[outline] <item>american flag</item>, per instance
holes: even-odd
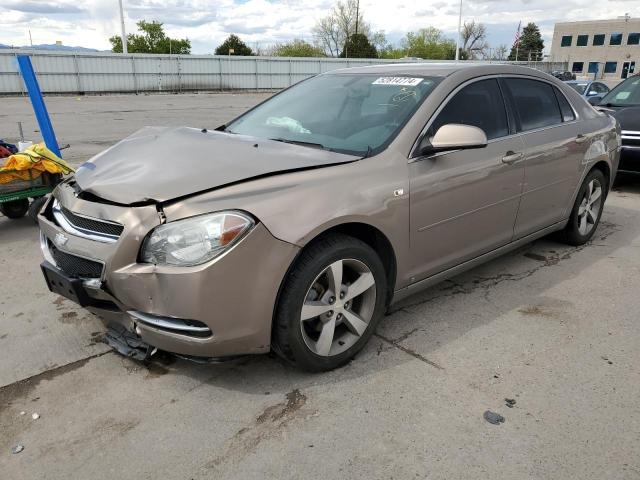
[[[513,48],[517,48],[520,38],[521,20],[518,25],[513,45]]]

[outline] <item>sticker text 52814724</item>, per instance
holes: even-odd
[[[399,77],[380,77],[373,82],[373,85],[386,85],[409,86],[416,86],[423,81],[423,78]]]

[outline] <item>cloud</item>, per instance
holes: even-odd
[[[238,34],[251,45],[259,43],[263,46],[296,38],[312,41],[312,29],[316,21],[328,13],[334,4],[334,0],[124,0],[127,32],[135,32],[138,20],[157,20],[163,23],[169,36],[191,39],[193,53],[210,53],[231,33]],[[27,30],[31,29],[34,43],[52,43],[59,39],[66,45],[79,45],[101,49],[110,49],[108,38],[120,32],[117,0],[0,0],[0,43],[19,45],[28,44]],[[512,43],[518,23],[538,23],[549,48],[554,22],[612,18],[627,12],[636,17],[640,16],[640,1],[612,0],[604,2],[592,2],[586,9],[582,0],[463,0],[463,20],[475,20],[487,24],[489,43],[493,46]],[[433,26],[441,29],[449,38],[455,38],[458,21],[459,0],[403,0],[396,2],[381,0],[360,0],[360,7],[373,30],[384,30],[391,41],[397,43],[408,31]]]
[[[6,0],[3,3],[3,8],[19,12],[35,14],[77,14],[86,11],[83,7],[77,5],[77,2],[70,3],[62,2],[53,2],[33,0]]]

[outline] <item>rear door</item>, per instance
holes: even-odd
[[[449,97],[428,126],[426,135],[431,138],[440,126],[451,123],[466,124],[481,128],[489,138],[487,146],[479,149],[446,151],[429,156],[411,159],[409,166],[410,182],[410,229],[411,252],[413,263],[412,282],[427,277],[506,244],[512,239],[524,173],[523,164],[518,161],[523,152],[523,144],[520,136],[514,135],[497,78],[474,80]]]
[[[549,226],[561,220],[579,176],[579,170],[588,138],[579,135],[575,112],[564,95],[552,83],[541,80],[528,78],[505,78],[501,80],[515,114],[518,130],[521,134],[525,149],[524,162],[525,181],[515,226],[514,238],[520,238]]]

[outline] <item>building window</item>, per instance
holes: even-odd
[[[561,47],[570,47],[572,43],[572,36],[570,35],[563,35],[561,41]]]
[[[615,73],[617,68],[617,62],[606,62],[605,65],[604,69],[604,73]]]
[[[610,45],[621,45],[622,43],[622,34],[620,33],[612,33],[610,39]]]
[[[595,34],[593,38],[593,46],[600,46],[604,45],[605,41],[605,34]]]
[[[589,62],[588,67],[588,73],[597,73],[599,69],[599,62]]]
[[[640,33],[629,33],[628,35],[628,39],[627,44],[630,45],[639,45],[640,43]]]
[[[572,67],[572,72],[575,73],[582,73],[584,66],[584,62],[573,62]]]
[[[577,38],[577,46],[587,46],[588,44],[588,35],[578,35]]]

